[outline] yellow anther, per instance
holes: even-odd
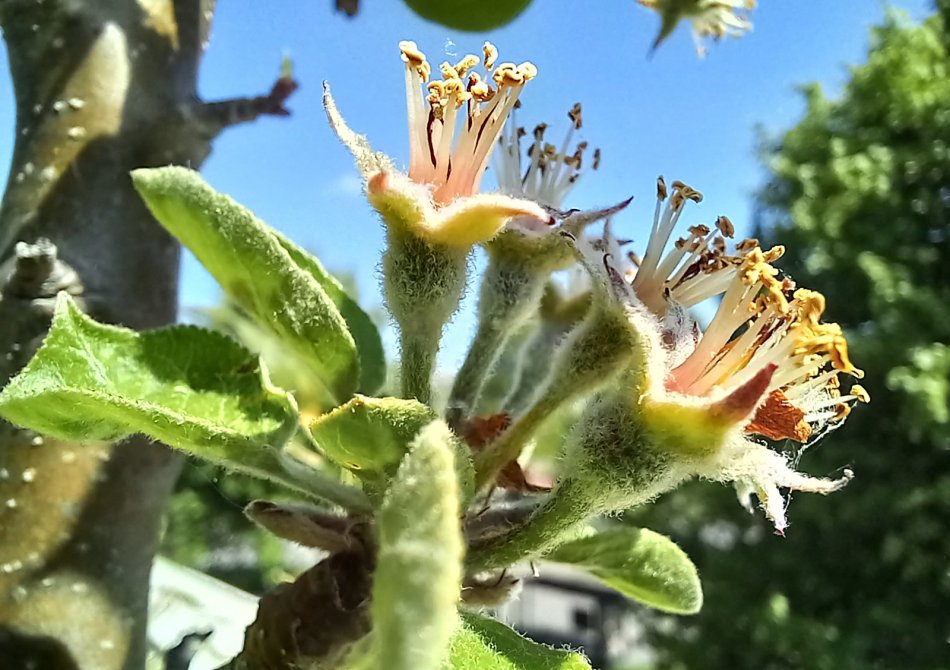
[[[677,180],[672,183],[672,187],[674,191],[674,195],[679,193],[683,199],[687,199],[697,203],[701,202],[703,198],[702,194],[681,181]]]
[[[785,253],[785,247],[782,245],[775,245],[769,250],[763,253],[763,258],[764,262],[771,263],[781,258]]]
[[[589,144],[585,141],[581,141],[577,146],[573,155],[569,157],[564,157],[564,162],[572,167],[576,170],[580,170],[583,163],[583,155]]]
[[[468,95],[462,81],[456,78],[457,79],[446,79],[444,83],[444,89],[446,98],[454,101],[458,106],[460,98],[466,98]]]
[[[538,73],[538,71],[535,65],[529,62],[523,62],[518,67],[518,72],[522,77],[524,83],[536,77]]]
[[[662,176],[658,176],[657,181],[657,198],[662,201],[666,199],[668,194],[667,187],[665,181]]]
[[[796,306],[797,316],[800,322],[809,327],[814,328],[818,327],[826,305],[824,296],[819,292],[807,289],[797,289],[793,296]]]
[[[427,88],[428,93],[427,98],[428,103],[434,108],[444,106],[448,101],[448,94],[445,82],[441,80],[436,80],[428,83]]]
[[[498,51],[496,47],[489,42],[485,42],[483,46],[483,60],[485,69],[490,71],[494,66],[498,57]]]
[[[443,62],[440,66],[440,72],[442,76],[447,82],[460,79],[460,75],[459,74],[452,65],[447,62]]]
[[[787,314],[789,310],[789,303],[783,291],[783,283],[773,277],[763,277],[763,284],[767,292],[767,297],[772,305],[782,314]]]
[[[765,260],[765,256],[760,249],[754,248],[743,259],[742,264],[737,273],[741,281],[749,286],[761,285],[765,292],[764,297],[770,305],[776,308],[779,313],[788,314],[789,306],[783,291],[783,282],[777,279],[778,270],[770,265]]]
[[[854,396],[856,400],[865,404],[870,402],[870,397],[866,389],[862,386],[858,384],[853,384],[850,389],[850,394]]]
[[[847,341],[843,335],[837,335],[833,340],[828,352],[832,360],[832,364],[834,368],[858,378],[863,378],[864,372],[853,365],[849,358],[848,354]]]
[[[494,90],[486,83],[482,81],[478,81],[472,82],[470,78],[469,92],[476,102],[485,102],[491,100],[494,94]]]
[[[468,54],[459,61],[454,67],[455,72],[459,78],[464,78],[468,71],[479,64],[480,60],[477,55]]]
[[[399,43],[399,48],[401,52],[403,61],[407,63],[409,67],[414,68],[423,80],[427,81],[431,73],[431,68],[426,59],[424,53],[420,50],[415,42],[409,41],[403,41]]]
[[[413,41],[401,41],[398,45],[404,61],[415,67],[417,66],[426,60],[424,53],[419,50],[418,45]]]
[[[499,88],[506,87],[513,87],[523,85],[524,81],[515,64],[506,62],[498,65],[492,76],[494,82]]]

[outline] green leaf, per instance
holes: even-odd
[[[432,409],[416,401],[389,397],[376,398],[357,395],[346,403],[325,414],[316,417],[307,427],[314,442],[323,454],[339,465],[352,471],[366,483],[376,485],[380,493],[394,473],[420,430],[436,417]]]
[[[493,619],[470,613],[462,613],[460,626],[451,642],[449,662],[444,666],[444,670],[590,670],[590,665],[580,653],[557,649],[529,640],[507,626]]]
[[[33,359],[0,393],[0,415],[12,422],[61,439],[113,441],[138,432],[200,457],[241,469],[270,468],[274,450],[286,441],[296,428],[296,410],[291,396],[271,385],[257,357],[224,335],[192,326],[178,326],[140,333],[123,328],[101,324],[84,315],[67,295],[61,292],[49,334]]]
[[[340,282],[326,270],[315,256],[299,247],[275,230],[270,231],[299,268],[308,272],[320,285],[334,304],[345,321],[354,340],[359,355],[360,367],[360,375],[359,390],[364,393],[371,393],[379,389],[386,380],[386,360],[381,338],[377,328],[366,312],[348,295]]]
[[[357,344],[337,304],[341,290],[335,282],[323,286],[320,278],[329,277],[316,261],[307,261],[304,251],[287,249],[288,243],[241,205],[212,189],[196,172],[179,167],[133,170],[133,182],[156,219],[188,248],[217,280],[228,295],[297,352],[313,370],[337,401],[343,401],[354,392],[362,381]],[[373,362],[368,360],[370,382],[378,375]],[[347,305],[351,318],[356,305]],[[361,339],[371,339],[362,329]]]
[[[371,658],[375,659],[375,667],[391,670],[436,670],[442,667],[456,624],[456,611],[462,575],[463,541],[459,519],[461,514],[454,462],[455,437],[444,422],[437,420],[426,426],[418,435],[398,470],[378,515],[378,562],[374,579],[372,609],[374,637]]]
[[[511,22],[527,8],[532,0],[405,0],[406,4],[418,14],[426,19],[454,29],[466,31],[484,31],[500,27]]]
[[[582,569],[627,597],[667,612],[682,614],[694,614],[700,610],[703,598],[701,585],[695,566],[686,554],[672,540],[651,530],[627,527],[613,529],[563,544],[546,556],[546,560],[569,564]]]

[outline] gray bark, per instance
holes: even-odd
[[[213,10],[213,0],[0,0],[0,24],[7,44],[17,107],[16,141],[9,180],[0,210],[0,261],[6,259],[6,285],[0,285],[0,385],[22,366],[48,326],[50,295],[62,287],[81,294],[89,312],[98,319],[140,329],[165,325],[175,319],[179,247],[151,217],[132,189],[128,174],[132,168],[178,163],[198,167],[210,151],[210,141],[225,127],[266,114],[285,114],[281,103],[292,88],[286,79],[267,96],[207,104],[196,98],[196,77]],[[181,459],[162,446],[137,437],[118,444],[63,444],[0,424],[0,654],[4,667],[103,670],[142,668],[143,660],[148,578],[163,507],[179,471]],[[33,243],[45,237],[55,245],[58,261],[45,243],[16,248],[18,240]]]

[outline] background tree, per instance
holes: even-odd
[[[853,467],[857,477],[845,491],[829,500],[801,496],[791,505],[788,537],[774,537],[761,519],[737,519],[730,491],[705,485],[682,490],[648,511],[651,526],[671,530],[699,565],[707,595],[702,614],[672,627],[653,622],[650,635],[663,668],[806,668],[813,670],[887,668],[946,668],[950,583],[946,564],[950,549],[950,297],[950,3],[939,2],[935,16],[916,26],[894,14],[873,32],[867,63],[854,68],[840,98],[830,101],[815,84],[804,89],[807,106],[803,120],[764,152],[770,177],[759,195],[761,236],[786,242],[790,253],[779,263],[803,284],[826,294],[832,314],[849,332],[854,360],[868,373],[865,382],[874,402],[819,448],[801,453],[803,469],[822,476],[844,466]]]

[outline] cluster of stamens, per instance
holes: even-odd
[[[531,64],[497,63],[498,50],[488,42],[483,46],[483,56],[467,55],[454,65],[444,61],[439,69],[442,79],[430,80],[432,68],[414,42],[401,42],[399,46],[406,66],[407,105],[410,141],[410,178],[419,183],[431,185],[436,203],[447,204],[458,197],[474,194],[477,190],[491,151],[525,83],[536,76],[538,70]],[[480,63],[484,68],[485,76],[475,71]]]
[[[748,18],[748,12],[755,8],[756,0],[694,0],[693,5],[684,10],[685,17],[689,19],[697,51],[701,55],[705,55],[706,50],[703,44],[704,39],[719,40],[726,36],[738,36],[751,29],[752,25]],[[639,4],[659,12],[662,14],[670,10],[665,6],[669,0],[638,0]]]
[[[744,13],[755,8],[756,4],[755,0],[707,0],[702,12],[693,17],[692,24],[694,31],[699,38],[707,37],[718,40],[728,35],[739,35],[751,28],[751,24]]]
[[[528,134],[525,128],[514,124],[514,111],[509,129],[501,134],[495,165],[500,190],[509,194],[528,198],[550,207],[559,208],[567,194],[580,177],[588,142],[580,141],[571,149],[574,133],[582,128],[582,108],[580,103],[576,103],[568,113],[570,124],[560,147],[544,140],[549,124],[540,122],[533,130],[531,143],[522,157],[521,139]],[[599,167],[601,154],[599,149],[594,149],[591,168],[595,170]]]
[[[718,389],[726,391],[740,387],[767,367],[774,369],[768,389],[769,399],[748,429],[774,439],[789,438],[804,442],[821,426],[844,418],[855,401],[867,402],[867,392],[855,383],[846,396],[840,392],[838,372],[860,378],[864,375],[848,358],[847,343],[838,324],[820,322],[826,304],[821,293],[798,288],[772,264],[785,253],[780,245],[764,251],[755,239],[745,239],[729,251],[726,240],[734,237],[734,227],[727,217],[719,217],[712,229],[702,225],[690,227],[687,236],[675,241],[670,250],[663,255],[686,202],[702,200],[701,194],[681,182],[673,182],[671,197],[662,177],[657,183],[657,204],[650,240],[643,260],[631,257],[635,267],[626,273],[639,299],[661,319],[672,302],[687,308],[719,295],[723,297],[714,317],[686,359],[672,370],[666,382],[668,389],[690,395],[707,395]]]

